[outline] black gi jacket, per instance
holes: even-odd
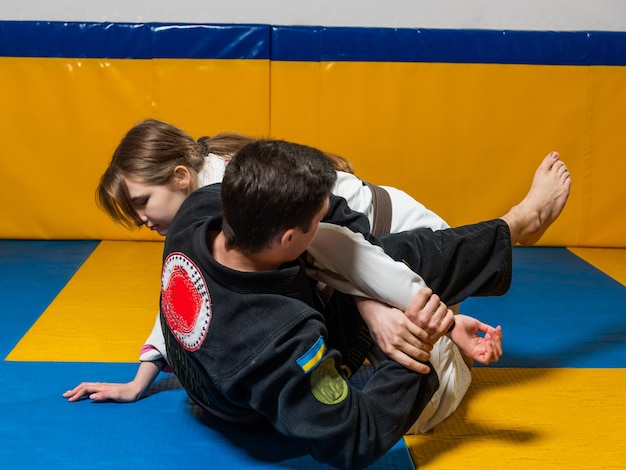
[[[191,398],[206,409],[225,419],[244,422],[264,417],[282,434],[304,440],[316,460],[343,468],[360,468],[370,464],[383,455],[401,438],[428,402],[439,385],[434,369],[427,375],[416,374],[391,360],[383,361],[362,389],[358,390],[348,384],[341,366],[347,360],[334,345],[344,350],[363,330],[363,324],[353,303],[341,294],[335,295],[329,309],[322,306],[300,260],[274,271],[243,273],[226,268],[215,261],[207,247],[207,231],[220,229],[222,213],[219,184],[195,190],[184,202],[171,225],[165,245],[161,301],[161,317],[170,365]],[[333,198],[329,216],[368,231],[369,227],[364,217],[343,209],[345,201]]]

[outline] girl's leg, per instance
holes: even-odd
[[[379,241],[385,252],[396,260],[402,261],[422,277],[428,286],[448,305],[455,304],[470,296],[502,295],[509,290],[512,274],[512,254],[510,234],[508,226],[502,219],[495,220],[451,229],[435,231],[422,229],[393,234],[380,238]]]

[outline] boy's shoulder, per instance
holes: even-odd
[[[219,230],[221,226],[221,220],[223,213],[221,201],[221,186],[218,184],[203,187],[198,189],[193,192],[185,199],[175,215],[169,228],[166,240],[166,246],[179,239],[181,236],[188,237],[190,233],[206,222],[213,225]]]

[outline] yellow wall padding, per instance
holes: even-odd
[[[500,216],[526,193],[536,166],[549,151],[557,149],[567,163],[574,180],[571,196],[561,217],[543,238],[540,245],[626,246],[626,216],[621,206],[626,200],[626,186],[620,183],[626,173],[626,159],[619,158],[626,136],[620,129],[626,120],[626,88],[618,84],[626,81],[626,67],[545,66],[485,64],[397,63],[364,63],[348,62],[312,64],[281,62],[272,64],[272,134],[294,138],[345,156],[354,162],[359,175],[372,182],[400,187],[441,215],[453,226]]]
[[[3,202],[0,238],[67,239],[121,239],[156,240],[161,238],[145,230],[131,232],[112,223],[95,205],[95,188],[118,143],[128,129],[140,120],[150,117],[161,119],[181,127],[197,137],[225,130],[234,130],[254,135],[266,135],[269,129],[269,60],[189,60],[177,59],[131,60],[44,58],[0,58],[0,89],[6,90],[0,112],[0,172],[4,181],[0,188],[0,198]]]
[[[352,159],[360,176],[375,183],[400,187],[442,216],[453,226],[500,216],[526,193],[536,165],[550,150],[559,150],[574,179],[571,197],[562,216],[539,243],[546,245],[626,247],[626,218],[622,205],[626,200],[626,159],[621,158],[626,139],[622,128],[626,118],[626,67],[478,64],[358,62],[287,62],[264,60],[15,58],[0,58],[0,89],[5,90],[0,116],[0,173],[3,177],[0,194],[3,205],[0,238],[158,240],[157,236],[145,230],[130,232],[113,224],[94,204],[94,190],[119,140],[134,123],[151,116],[184,128],[195,137],[230,130],[258,136],[271,136],[310,144]]]

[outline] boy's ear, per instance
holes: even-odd
[[[295,229],[291,228],[293,229],[288,229],[283,232],[282,235],[279,235],[279,242],[282,248],[288,248],[293,238],[295,231]]]
[[[187,167],[183,165],[177,165],[174,170],[174,180],[180,189],[184,190],[188,190],[191,186],[191,173]]]

